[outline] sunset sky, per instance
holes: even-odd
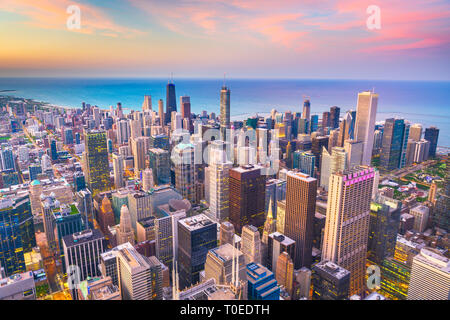
[[[54,0],[0,0],[0,77],[45,76],[72,77],[167,77],[172,71],[175,77],[221,77],[225,71],[229,77],[300,78],[400,79],[413,80],[450,80],[450,0],[381,0],[231,0],[227,1],[203,0],[92,0],[88,1]],[[69,14],[65,11],[69,5],[78,5],[81,10],[81,30],[70,30],[65,26]],[[378,5],[381,10],[381,30],[368,30],[366,23],[368,16],[366,10],[369,5]]]

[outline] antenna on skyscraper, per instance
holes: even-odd
[[[226,74],[224,71],[223,82],[223,87],[225,87]]]

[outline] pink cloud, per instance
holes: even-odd
[[[117,24],[103,13],[100,9],[90,5],[82,4],[69,0],[60,0],[57,2],[49,0],[41,0],[37,1],[29,0],[3,0],[0,4],[0,10],[12,12],[26,16],[30,19],[27,23],[38,28],[53,29],[66,29],[66,22],[69,15],[66,11],[70,5],[76,5],[80,7],[81,17],[81,28],[70,31],[88,34],[99,34],[104,36],[115,37],[121,35],[127,37],[144,33],[136,29],[125,27]]]

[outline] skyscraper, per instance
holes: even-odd
[[[375,173],[373,168],[367,167],[355,167],[354,169],[331,174],[328,197],[326,220],[322,250],[322,259],[331,261],[350,271],[350,295],[358,294],[362,294],[364,287],[364,283],[370,211],[370,204],[372,196],[373,182]]]
[[[190,201],[195,201],[195,195],[196,173],[194,161],[194,154],[195,156],[194,147],[192,144],[179,143],[173,148],[172,155],[172,161],[174,165],[175,177],[175,186],[177,190],[184,197]]]
[[[385,257],[392,256],[394,255],[397,234],[399,230],[401,209],[402,205],[401,201],[395,200],[381,195],[377,195],[370,207],[369,235],[368,248],[368,259],[376,264],[381,265]]]
[[[132,138],[131,141],[132,151],[134,158],[135,173],[145,169],[145,165],[146,145],[145,137],[139,137],[135,138]]]
[[[383,136],[382,151],[380,157],[380,165],[384,170],[389,171],[400,167],[403,141],[403,137],[405,129],[405,124],[403,119],[399,119],[389,118],[391,119],[386,119],[384,129]]]
[[[422,248],[419,254],[414,257],[413,260],[407,299],[410,300],[449,300],[450,296],[450,260],[437,250],[432,248]]]
[[[122,155],[115,153],[112,154],[113,163],[114,183],[115,189],[119,189],[123,187],[124,187],[124,177],[123,179],[124,171],[124,158]]]
[[[286,202],[285,235],[296,242],[296,252],[294,257],[292,257],[294,261],[295,269],[306,267],[310,268],[312,260],[312,247],[314,220],[316,199],[317,187],[317,180],[305,174],[293,172],[287,172],[287,179]]]
[[[227,160],[225,151],[222,148],[223,142],[217,140],[212,142],[211,143],[211,155],[209,169],[209,207],[212,215],[219,221],[221,221],[229,217],[230,198],[229,197],[229,171],[232,167],[232,163]]]
[[[410,128],[410,133],[409,138],[415,141],[420,141],[422,136],[422,125],[420,124],[413,124]]]
[[[0,268],[3,268],[7,277],[18,272],[26,272],[24,253],[29,252],[36,246],[36,241],[34,233],[34,226],[29,197],[28,192],[24,192],[11,195],[4,195],[0,201]]]
[[[135,241],[134,232],[132,227],[131,216],[128,208],[126,205],[122,205],[121,209],[120,220],[120,226],[118,230],[117,237],[117,244],[120,245],[124,243],[129,242],[134,245]]]
[[[277,266],[276,270],[275,275],[278,285],[283,286],[290,295],[292,295],[294,275],[294,265],[292,260],[288,253],[284,251],[279,256],[277,260]]]
[[[257,228],[262,232],[263,227],[265,220],[265,176],[261,174],[261,167],[257,166],[248,165],[235,168],[229,170],[230,178],[229,177],[230,186],[230,221],[235,227],[236,233],[240,234],[243,226],[247,224],[251,224]]]
[[[261,263],[262,257],[261,239],[260,234],[258,230],[255,226],[251,225],[246,225],[242,227],[242,231],[241,240],[242,238],[241,250],[245,257],[246,264],[253,263],[251,262],[257,263]]]
[[[149,258],[141,255],[133,248],[122,248],[117,252],[119,286],[123,300],[162,300],[162,275],[161,264],[157,258],[153,256]]]
[[[373,132],[374,134],[376,116],[378,99],[378,95],[373,92],[369,91],[358,93],[358,98],[356,114],[355,132],[356,130],[355,139],[358,141],[362,141],[364,145],[361,164],[364,165],[370,165],[371,161],[373,145]]]
[[[188,96],[181,96],[180,99],[181,117],[184,119],[190,119],[191,117],[191,108],[190,97]]]
[[[98,267],[100,260],[100,256],[106,249],[105,240],[100,230],[96,229],[88,229],[63,237],[63,249],[65,261],[65,265],[68,267],[72,265],[79,268],[79,272],[80,280],[82,281],[89,277],[95,277],[100,275],[100,271]]]
[[[279,257],[281,253],[286,252],[288,253],[290,258],[294,259],[296,252],[295,245],[295,241],[279,232],[275,232],[270,234],[268,238],[268,250],[267,267],[276,274],[278,257]]]
[[[205,264],[205,279],[215,278],[216,284],[223,285],[229,285],[232,281],[233,272],[239,273],[239,280],[246,280],[246,265],[244,256],[242,252],[231,244],[227,243],[219,246],[219,247],[209,250]],[[233,261],[233,258],[237,260],[237,269],[236,266],[236,261]],[[235,266],[231,265],[235,262]]]
[[[303,105],[302,119],[306,119],[309,123],[310,117],[310,101],[309,99],[305,99]]]
[[[227,244],[225,243],[233,244],[234,234],[235,236],[234,230],[234,226],[228,221],[223,221],[220,226],[220,230],[219,241],[220,245]]]
[[[162,99],[159,99],[158,102],[158,114],[160,121],[160,126],[164,126],[166,124],[165,121],[164,104]]]
[[[324,260],[313,267],[312,279],[313,291],[312,300],[345,300],[349,298],[350,276],[350,272],[344,268],[328,260]]]
[[[145,95],[144,97],[144,101],[142,107],[143,111],[152,111],[152,102],[151,95]]]
[[[437,146],[439,134],[439,129],[435,127],[429,127],[431,128],[426,128],[425,131],[424,139],[428,141],[430,141],[429,156],[431,157],[435,157],[436,153]]]
[[[334,129],[338,128],[339,127],[340,109],[339,107],[335,106],[334,106],[330,108],[330,126]]]
[[[155,148],[149,148],[149,166],[153,173],[154,184],[158,185],[170,183],[170,163],[169,152],[163,149]]]
[[[450,229],[450,170],[447,168],[450,168],[450,158],[448,155],[446,162],[447,170],[444,179],[444,183],[443,187],[439,193],[436,200],[435,207],[433,211],[433,225],[447,231],[447,233]]]
[[[178,221],[178,261],[180,280],[180,288],[183,289],[189,286],[197,283],[200,279],[199,275],[200,271],[204,269],[207,254],[209,250],[217,247],[217,224],[212,222],[205,214],[200,214],[193,217],[182,219]]]
[[[297,150],[293,153],[293,169],[298,168],[301,172],[313,177],[315,176],[316,158],[316,156],[309,151],[305,151]]]
[[[225,137],[225,133],[227,128],[229,128],[230,124],[230,90],[224,85],[221,90],[220,95],[220,123],[222,138],[223,141],[226,141],[227,137]]]
[[[87,178],[88,186],[93,196],[97,195],[99,193],[110,189],[110,176],[108,156],[106,137],[106,132],[102,131],[85,131],[85,162],[87,172],[85,173]]]
[[[82,222],[82,218],[80,213],[74,204],[69,205],[63,205],[57,210],[53,211],[54,220],[55,232],[57,236],[60,256],[63,264],[63,270],[66,270],[63,248],[62,241],[64,236],[69,235],[82,231],[84,227]]]
[[[175,86],[173,82],[169,82],[166,86],[166,111],[164,124],[166,125],[170,122],[172,111],[177,111],[176,98],[175,90]]]

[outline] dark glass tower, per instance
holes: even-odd
[[[395,246],[400,223],[400,217],[402,205],[401,201],[378,195],[376,199],[371,203],[369,228],[368,257],[369,261],[381,265],[385,257],[392,256],[394,255]]]
[[[435,127],[429,127],[431,128],[426,128],[425,132],[424,139],[430,142],[429,152],[429,156],[432,157],[433,157],[436,155],[436,151],[439,133],[439,129]]]
[[[205,214],[200,214],[193,217],[182,219],[178,221],[178,263],[180,286],[181,290],[189,286],[197,283],[200,279],[200,271],[204,270],[207,255],[209,250],[217,247],[217,224],[212,222]]]
[[[33,217],[31,211],[30,200],[28,194],[4,196],[0,201],[0,264],[4,269],[6,276],[19,272],[26,272],[25,265],[24,252],[30,252],[36,245],[36,241],[34,231]]]
[[[391,118],[386,120],[384,129],[382,147],[382,151],[380,159],[380,164],[383,169],[388,171],[394,169],[399,168],[402,150],[403,140],[403,135],[405,131],[405,124],[403,119],[397,119]]]
[[[334,106],[330,108],[330,126],[334,129],[339,127],[340,107]]]
[[[171,117],[171,113],[174,111],[177,111],[176,98],[175,89],[175,85],[171,82],[169,82],[166,87],[166,110],[165,119],[164,123],[167,125],[170,121]]]

